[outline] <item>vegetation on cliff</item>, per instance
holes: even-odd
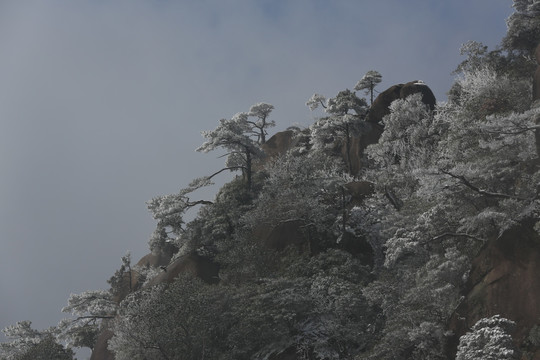
[[[324,114],[308,129],[290,128],[288,144],[270,157],[265,150],[273,105],[261,103],[220,122],[215,130],[202,133],[206,139],[198,151],[227,150],[225,167],[193,182],[176,194],[156,197],[147,204],[158,225],[148,244],[152,253],[168,259],[168,263],[132,265],[129,256],[124,257],[121,269],[110,279],[110,291],[90,291],[71,297],[65,311],[72,315],[57,327],[41,332],[32,329],[29,322],[21,322],[5,331],[13,340],[0,346],[0,359],[26,359],[40,349],[56,354],[48,358],[70,359],[74,354],[55,342],[55,338],[73,347],[93,347],[103,329],[111,330],[107,355],[118,359],[444,359],[456,354],[448,347],[452,336],[447,323],[462,299],[460,291],[468,276],[472,260],[485,244],[526,219],[537,219],[540,211],[537,131],[540,111],[531,98],[531,59],[540,29],[540,1],[515,0],[516,13],[509,19],[509,32],[501,47],[491,52],[479,43],[467,43],[463,50],[468,58],[457,68],[457,77],[447,102],[431,106],[418,92],[392,102],[381,122],[368,121],[369,103],[347,88],[328,100],[317,93],[306,103],[313,111],[321,104]],[[457,358],[517,358],[510,336],[511,321],[498,317],[479,321],[460,341]],[[221,188],[213,200],[191,200],[193,191],[210,184],[212,177],[226,169],[242,173]],[[371,70],[355,88],[371,96],[381,74]],[[191,262],[171,281],[155,280],[189,257]],[[380,141],[353,152],[353,143],[373,131]],[[350,191],[352,183],[370,184],[372,191],[359,197]],[[205,277],[198,258],[214,265],[220,270]],[[197,208],[198,216],[186,223],[184,213]],[[353,167],[354,157],[361,157],[362,168]]]

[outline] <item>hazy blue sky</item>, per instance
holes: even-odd
[[[468,40],[477,40],[494,47],[506,32],[505,20],[511,12],[511,0],[240,0],[236,1],[98,0],[0,1],[0,329],[19,320],[32,320],[37,329],[56,324],[70,293],[107,287],[106,281],[120,264],[120,258],[130,249],[135,262],[147,252],[147,240],[155,225],[144,203],[154,196],[176,192],[193,178],[215,172],[223,161],[214,155],[193,152],[203,141],[199,131],[213,129],[219,121],[262,101],[273,104],[278,130],[296,123],[308,125],[313,119],[304,102],[315,92],[333,96],[340,90],[353,87],[366,71],[376,69],[384,76],[380,91],[396,83],[422,79],[433,89],[438,99],[443,101],[452,81],[451,73],[460,61],[459,46]]]

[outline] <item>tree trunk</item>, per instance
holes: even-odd
[[[346,124],[345,132],[346,148],[346,159],[348,167],[349,173],[354,176],[353,172],[351,156],[350,151],[351,151],[351,147],[350,130],[349,124]]]
[[[260,144],[265,144],[266,140],[266,136],[264,126],[260,129]]]
[[[540,101],[540,44],[538,44],[536,48],[535,54],[537,65],[538,65],[535,72],[533,76],[533,88],[532,92],[533,92],[532,96],[533,104],[538,101]],[[538,157],[540,157],[540,129],[536,129],[535,134],[536,148]],[[535,120],[535,125],[540,125],[540,114]]]
[[[246,148],[246,171],[247,187],[248,191],[251,191],[252,187],[252,155],[249,150],[250,149]]]
[[[539,159],[540,157],[540,129],[536,129],[534,132],[534,137],[536,144],[536,157],[537,155]],[[540,125],[540,115],[537,115],[535,120],[535,124],[538,125]]]

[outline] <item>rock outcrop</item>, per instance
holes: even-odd
[[[392,102],[398,99],[403,99],[410,95],[417,93],[421,93],[423,102],[433,110],[436,104],[436,100],[434,94],[428,86],[419,80],[401,84],[394,85],[378,95],[369,110],[364,127],[360,135],[352,137],[349,156],[347,158],[347,148],[344,143],[341,150],[342,156],[346,159],[350,159],[351,164],[351,174],[357,174],[363,168],[365,164],[364,152],[368,145],[377,143],[384,130],[382,122],[383,117],[390,113],[390,106]]]
[[[350,161],[351,173],[357,175],[364,165],[364,152],[368,145],[377,143],[384,130],[382,123],[383,117],[390,113],[389,107],[394,100],[403,99],[410,95],[417,93],[421,93],[423,102],[433,110],[436,104],[435,96],[429,87],[421,81],[416,80],[403,84],[397,84],[380,93],[372,104],[361,132],[358,136],[351,137],[348,150],[346,144],[337,144],[336,150],[347,162]],[[266,156],[262,163],[254,165],[258,168],[262,166],[267,159],[274,158],[284,154],[297,145],[299,139],[293,130],[287,130],[274,134],[262,147]]]
[[[147,285],[150,286],[166,282],[170,283],[180,275],[182,274],[189,273],[210,284],[214,284],[220,281],[218,276],[219,270],[219,266],[211,260],[206,257],[201,256],[195,253],[189,253],[179,257],[167,266],[162,267],[162,272],[151,280]]]
[[[392,102],[398,99],[404,99],[408,96],[417,93],[422,93],[422,101],[433,110],[436,104],[436,99],[433,93],[429,87],[421,81],[416,80],[403,84],[398,84],[391,87],[379,94],[373,103],[369,111],[367,118],[367,122],[377,123],[381,123],[384,116],[390,113],[389,107]]]
[[[293,130],[286,130],[275,134],[269,139],[261,146],[267,158],[272,158],[284,154],[296,144]]]
[[[448,358],[453,359],[455,355],[459,337],[467,332],[479,319],[493,316],[497,314],[516,322],[516,327],[512,335],[516,344],[521,350],[523,354],[522,360],[540,360],[540,339],[536,334],[540,328],[540,236],[534,229],[536,220],[532,219],[523,222],[506,231],[498,238],[487,243],[474,260],[469,278],[463,290],[464,299],[451,318],[449,328],[455,333]]]

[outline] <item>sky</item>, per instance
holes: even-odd
[[[355,84],[368,70],[377,70],[384,76],[378,91],[399,83],[422,79],[442,102],[453,81],[452,72],[462,59],[458,48],[470,39],[495,47],[506,32],[505,20],[512,12],[510,0],[335,0],[177,0],[32,0],[16,1],[0,0],[0,329],[21,320],[31,320],[38,330],[54,325],[63,317],[61,311],[71,293],[108,288],[107,279],[121,266],[121,257],[129,250],[135,262],[148,252],[147,242],[155,224],[144,203],[153,197],[177,192],[195,178],[216,172],[223,163],[216,153],[201,154],[194,151],[204,141],[199,132],[215,128],[220,118],[228,118],[258,102],[268,102],[276,108],[270,117],[277,122],[276,132],[294,124],[309,125],[315,117],[304,104],[314,92],[331,97]]]

